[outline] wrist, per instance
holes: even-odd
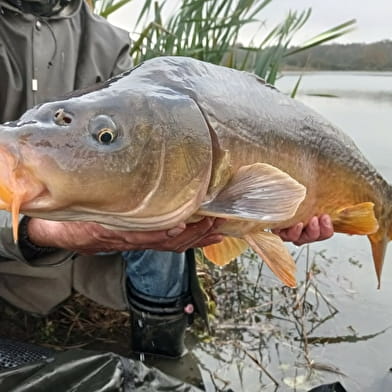
[[[43,220],[36,218],[28,218],[26,229],[26,235],[30,242],[39,247],[52,247],[54,244],[50,234],[47,229],[45,224],[42,224]]]
[[[42,236],[45,236],[45,233],[40,233],[40,231],[33,228],[32,227],[35,218],[26,217],[26,216],[22,218],[19,227],[19,246],[24,257],[29,260],[49,254],[54,252],[59,249],[51,246],[48,246],[44,243],[36,242],[35,238],[37,233]]]

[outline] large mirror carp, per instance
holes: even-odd
[[[170,228],[183,221],[194,221],[206,215],[227,218],[226,223],[218,230],[227,236],[222,243],[204,248],[205,255],[216,264],[223,265],[239,255],[249,246],[261,256],[275,274],[288,286],[295,286],[295,263],[281,239],[268,229],[288,227],[300,221],[307,222],[312,216],[324,213],[331,215],[335,232],[367,235],[371,243],[376,272],[380,280],[386,246],[392,237],[392,188],[362,155],[351,139],[321,116],[301,103],[286,96],[254,75],[188,58],[162,57],[150,60],[96,87],[76,92],[62,99],[42,104],[30,109],[19,120],[0,125],[0,208],[12,211],[15,240],[19,213],[54,220],[94,221],[116,229],[149,231]]]

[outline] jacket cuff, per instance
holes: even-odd
[[[26,260],[31,261],[37,258],[45,256],[54,253],[60,249],[51,247],[44,247],[38,246],[31,241],[28,234],[28,224],[31,219],[30,217],[24,216],[20,221],[18,229],[18,244],[22,254]]]
[[[0,259],[7,260],[16,260],[34,266],[53,266],[61,264],[71,258],[75,252],[67,250],[54,248],[41,248],[31,243],[27,245],[26,239],[21,237],[17,243],[14,242],[11,225],[6,224],[0,228]],[[20,217],[20,224],[22,224],[22,231],[25,224],[24,230],[27,230],[27,224],[25,220],[27,218],[22,215]],[[35,249],[27,250],[30,245]],[[19,234],[21,234],[21,230],[19,228]]]

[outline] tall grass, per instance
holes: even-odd
[[[352,20],[332,28],[313,37],[302,45],[292,48],[292,41],[299,30],[304,26],[311,16],[311,9],[300,11],[291,11],[282,21],[269,31],[263,31],[261,18],[265,8],[273,0],[183,0],[178,2],[174,10],[165,18],[169,5],[173,7],[173,0],[145,0],[138,16],[136,26],[129,26],[130,30],[138,32],[131,51],[135,64],[150,58],[163,55],[171,55],[188,56],[213,63],[254,72],[274,85],[285,57],[321,44],[341,36],[352,30],[356,21]],[[106,17],[133,0],[93,0],[96,12]],[[239,44],[239,35],[245,26],[258,22],[260,27],[258,35],[263,37],[257,45],[248,42],[245,46]]]

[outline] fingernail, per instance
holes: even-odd
[[[310,222],[309,225],[312,229],[315,228],[316,228],[318,219],[317,217],[313,217]]]
[[[213,239],[212,239],[214,243],[218,243],[222,241],[223,241],[224,237],[224,235],[220,234],[213,234]]]
[[[304,226],[305,225],[301,222],[297,224],[296,227],[296,232],[302,232]]]
[[[331,227],[332,225],[331,219],[330,219],[329,215],[323,215],[321,218],[321,220],[322,224],[326,226],[327,227]]]
[[[167,235],[171,237],[175,237],[182,233],[185,229],[186,227],[185,223],[183,226],[178,226],[167,231]]]

